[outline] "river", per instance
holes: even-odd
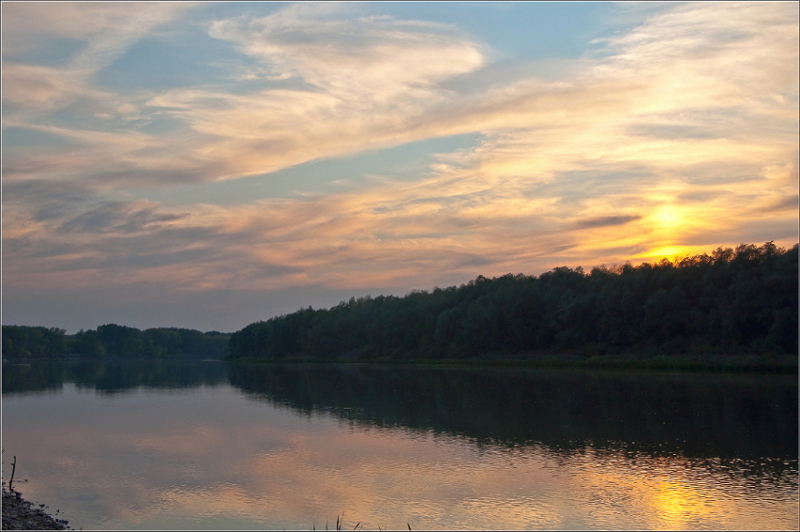
[[[798,386],[796,376],[657,373],[639,372],[347,365],[246,366],[212,362],[41,362],[28,365],[4,363],[2,405],[3,479],[9,479],[12,456],[17,456],[15,486],[27,499],[48,504],[50,512],[79,529],[335,529],[338,518],[343,529],[627,529],[798,529]]]

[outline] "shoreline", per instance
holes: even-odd
[[[518,368],[529,369],[540,368],[590,370],[623,370],[653,372],[699,372],[722,373],[786,374],[798,374],[800,358],[796,355],[786,354],[758,354],[748,353],[726,354],[711,353],[701,354],[660,354],[638,355],[629,353],[601,354],[574,353],[523,353],[511,354],[497,353],[476,357],[463,358],[389,357],[362,358],[352,353],[343,356],[323,357],[312,357],[298,354],[277,358],[240,357],[191,361],[197,363],[221,362],[239,364],[263,364],[267,365],[300,364],[368,365],[389,366],[427,366],[484,368]],[[71,363],[96,362],[188,362],[180,359],[148,359],[115,357],[107,359],[87,358],[68,358],[2,359],[3,364],[22,365],[46,362]]]
[[[404,359],[382,358],[316,358],[300,356],[289,356],[278,359],[244,358],[228,358],[222,360],[232,363],[255,364],[316,364],[426,366],[517,368],[551,368],[599,370],[672,371],[741,373],[798,374],[798,357],[793,355],[760,355],[748,354],[726,355],[711,354],[697,355],[662,355],[640,356],[625,354],[596,355],[592,356],[569,354],[554,355],[550,354],[541,354],[532,357],[492,356],[477,358],[449,359],[434,359],[424,358]]]
[[[2,490],[2,530],[70,530],[67,520],[57,519],[47,513],[42,509],[46,505],[40,504],[36,505],[22,497],[21,493],[15,490],[9,490],[4,486]]]

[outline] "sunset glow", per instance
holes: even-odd
[[[2,323],[66,327],[69,333],[111,322],[137,327],[173,326],[234,331],[252,322],[309,306],[326,308],[352,296],[398,294],[511,273],[537,275],[557,266],[584,267],[668,259],[746,243],[791,246],[798,241],[799,5],[790,2],[612,3],[268,3],[2,2]]]

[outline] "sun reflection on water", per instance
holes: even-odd
[[[713,505],[708,501],[702,492],[675,480],[657,480],[653,488],[652,504],[659,520],[659,528],[672,529],[681,529],[690,528],[690,523],[697,521],[707,514]]]
[[[594,528],[597,522],[609,523],[611,528],[635,528],[656,530],[797,529],[798,523],[797,470],[781,478],[776,478],[767,473],[748,479],[746,464],[723,464],[716,460],[689,459],[681,456],[655,456],[639,453],[628,455],[622,451],[614,452],[586,449],[581,455],[572,458],[571,463],[576,480],[573,490],[582,503],[593,508],[590,514],[591,522],[578,522],[573,528]],[[765,484],[772,484],[775,489],[768,492],[762,490]]]

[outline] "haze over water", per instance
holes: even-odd
[[[3,444],[7,455],[18,455],[17,477],[30,479],[16,485],[28,499],[45,502],[77,528],[147,529],[250,528],[293,529],[334,528],[337,516],[344,516],[346,529],[361,522],[365,529],[478,529],[792,529],[798,527],[797,386],[795,377],[594,372],[318,366],[228,367],[221,363],[78,363],[3,365]]]

